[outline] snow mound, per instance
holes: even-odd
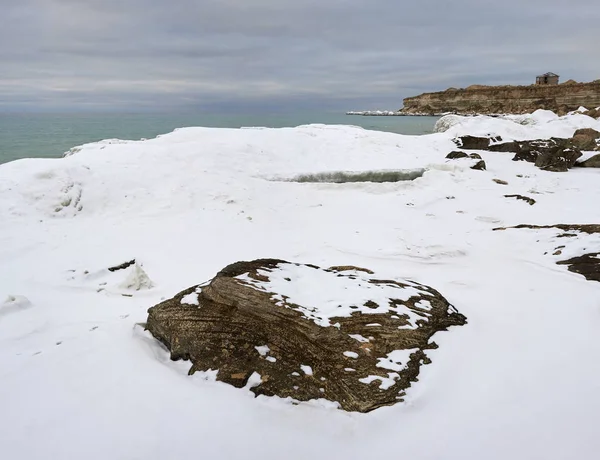
[[[2,316],[13,313],[32,307],[32,304],[27,297],[19,295],[9,295],[0,306],[0,316]]]
[[[154,284],[142,267],[137,261],[133,260],[117,266],[109,268],[105,268],[93,271],[85,270],[70,270],[67,280],[70,285],[92,290],[98,293],[123,295],[130,296],[136,292],[149,290],[153,288]]]
[[[477,116],[469,116],[447,115],[441,118],[436,124],[436,130],[446,135],[458,136],[467,135],[488,137],[501,136],[504,141],[513,140],[528,140],[555,137],[567,138],[572,136],[577,129],[586,128],[598,128],[600,122],[580,113],[568,115],[560,117],[553,112],[540,109],[530,114],[518,115],[506,115],[495,117],[481,115]]]

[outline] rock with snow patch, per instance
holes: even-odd
[[[599,150],[600,132],[594,129],[590,128],[585,128],[576,130],[572,138],[572,142],[575,146],[581,150],[590,151]]]
[[[576,148],[561,148],[551,152],[544,152],[539,154],[534,164],[541,169],[546,171],[561,172],[565,172],[574,166],[578,158],[582,156],[582,153]]]
[[[475,136],[465,135],[454,139],[455,144],[459,147],[463,149],[472,150],[487,150],[490,145],[491,139],[486,137],[479,137]]]
[[[264,259],[250,262],[238,262],[223,268],[207,286],[194,286],[149,309],[146,328],[170,349],[172,360],[186,359],[191,361],[190,375],[197,371],[218,370],[217,379],[239,388],[248,388],[257,395],[276,396],[302,401],[324,398],[336,402],[343,410],[365,412],[402,401],[405,391],[417,378],[421,364],[430,363],[425,350],[437,347],[430,339],[435,332],[466,323],[466,319],[438,292],[432,288],[412,281],[378,277],[368,270],[349,266],[323,268],[278,260]]]
[[[471,169],[476,170],[486,170],[486,164],[484,160],[480,160],[476,162],[475,165],[471,166]]]
[[[600,168],[600,154],[598,154],[591,157],[586,160],[579,163],[577,163],[577,166],[583,167],[596,168]]]

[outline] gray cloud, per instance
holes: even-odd
[[[600,29],[600,11],[595,0],[505,0],[501,2],[482,0],[401,2],[397,0],[308,0],[292,2],[287,0],[85,0],[0,0],[0,110],[179,110],[186,109],[233,110],[241,108],[274,110],[283,107],[317,107],[338,110],[357,108],[398,108],[403,97],[426,91],[477,84],[529,84],[538,72],[552,71],[582,81],[600,78]]]

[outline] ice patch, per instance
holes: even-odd
[[[392,387],[399,378],[399,374],[395,373],[388,373],[388,378],[374,375],[370,375],[364,378],[359,379],[359,382],[366,384],[369,384],[377,380],[381,381],[379,388],[383,390],[386,390]]]
[[[270,352],[270,348],[266,345],[262,345],[264,346],[257,346],[255,347],[256,351],[261,355],[259,356],[265,356]]]
[[[376,366],[382,368],[395,371],[401,371],[406,368],[412,354],[419,349],[409,349],[395,350],[387,354],[386,357],[377,359],[380,360]]]
[[[256,372],[253,372],[250,377],[249,377],[246,385],[247,386],[243,387],[249,390],[252,388],[259,386],[262,382],[262,378],[260,374]]]
[[[199,306],[198,292],[193,292],[191,293],[186,295],[182,297],[181,302],[181,304],[186,304]]]
[[[311,366],[305,365],[301,365],[300,367],[303,372],[307,375],[313,375],[313,371]]]
[[[344,353],[343,351],[343,355],[350,358],[357,359],[359,357],[358,353],[349,351],[345,351]]]
[[[350,337],[362,343],[366,343],[370,340],[366,338],[359,334],[349,334],[349,338]],[[397,316],[396,318],[398,318]]]

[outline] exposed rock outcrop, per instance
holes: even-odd
[[[218,369],[217,379],[239,388],[247,387],[257,395],[288,397],[298,401],[323,398],[337,402],[344,410],[366,412],[401,401],[405,389],[416,380],[421,365],[429,362],[424,350],[437,347],[430,340],[435,332],[466,323],[466,319],[438,292],[430,287],[410,281],[377,278],[368,270],[352,267],[334,267],[327,269],[277,260],[265,259],[248,262],[239,262],[226,267],[206,286],[194,286],[149,309],[146,328],[170,349],[172,360],[185,359],[191,361],[190,373]]]
[[[600,107],[600,82],[579,83],[560,85],[502,86],[490,86],[474,85],[465,89],[456,89],[452,88],[445,91],[422,94],[418,96],[405,98],[401,112],[408,114],[432,114],[447,113],[470,114],[530,113],[538,109],[547,109],[563,113],[576,110],[582,106],[590,108]]]

